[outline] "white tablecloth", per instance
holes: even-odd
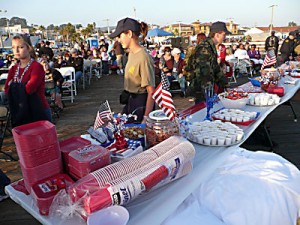
[[[135,225],[139,224],[148,225],[146,224],[153,225],[160,224],[170,215],[174,212],[179,205],[204,183],[211,179],[217,168],[220,168],[230,155],[238,150],[238,147],[244,142],[242,142],[234,146],[228,147],[210,147],[194,144],[196,151],[196,155],[194,161],[194,167],[192,172],[188,175],[166,186],[156,190],[138,198],[127,206],[125,207],[129,210],[130,216],[129,225]],[[21,205],[30,213],[41,222],[44,224],[54,224],[56,225],[63,224],[67,225],[84,224],[84,222],[76,218],[68,221],[61,221],[60,218],[46,217],[41,216],[31,202],[31,198],[21,193],[17,193],[11,186],[7,187],[7,191],[14,201]],[[249,126],[241,126],[245,133],[245,137],[243,141],[245,141],[266,117],[279,105],[268,107],[262,107],[246,106],[245,110],[252,111],[256,111],[261,113],[259,118]],[[300,87],[300,83],[299,80],[295,86],[285,86],[285,94],[282,98],[280,104],[291,99]],[[192,118],[193,121],[202,121],[206,113],[205,109],[194,114]],[[216,110],[222,107],[221,102],[212,109]]]

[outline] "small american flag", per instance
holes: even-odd
[[[166,115],[170,120],[173,120],[176,116],[176,111],[173,102],[171,93],[167,90],[171,89],[169,88],[169,84],[165,74],[163,72],[161,75],[161,83],[158,85],[153,94],[152,97],[160,108],[161,108]]]
[[[268,51],[266,56],[265,57],[264,61],[261,68],[262,69],[267,66],[272,66],[270,65],[276,64],[277,61],[274,49],[272,49]]]
[[[94,130],[95,130],[101,126],[108,120],[111,118],[112,114],[108,101],[106,100],[105,102],[101,104],[97,113],[97,115],[94,124]]]

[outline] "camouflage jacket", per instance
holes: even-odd
[[[225,87],[226,83],[226,78],[224,74],[221,70],[219,65],[217,61],[217,51],[214,43],[211,38],[206,38],[204,41],[200,42],[187,58],[187,65],[184,70],[187,72],[187,79],[190,83],[189,91],[192,96],[196,97],[196,101],[204,100],[204,93],[203,89],[206,85],[210,83],[214,83],[221,87]]]

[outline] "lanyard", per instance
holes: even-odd
[[[27,71],[31,64],[31,63],[35,60],[31,59],[30,60],[27,64],[21,76],[20,77],[19,79],[20,64],[22,63],[19,63],[14,76],[14,81],[20,83],[22,80],[24,75]]]

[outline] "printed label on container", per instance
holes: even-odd
[[[93,146],[89,146],[85,147],[79,150],[78,151],[79,154],[85,154],[90,152],[94,150],[96,148]]]
[[[43,193],[47,193],[52,191],[46,183],[43,183],[38,185],[40,189],[41,189]]]
[[[181,154],[169,160],[161,166],[157,166],[143,173],[128,180],[123,182],[122,184],[118,184],[114,185],[113,183],[107,188],[112,198],[112,205],[125,205],[140,194],[145,191],[149,191],[153,187],[167,180],[171,180],[175,179],[177,175],[181,173],[183,160],[183,155]]]

